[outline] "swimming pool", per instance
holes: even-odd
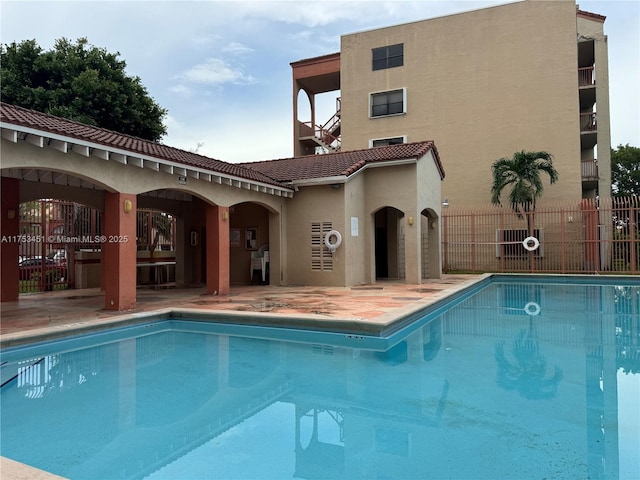
[[[440,305],[384,337],[218,324],[186,319],[153,322],[91,335],[2,351],[1,428],[0,455],[70,478],[229,479],[305,478],[490,479],[557,478],[638,479],[640,367],[640,287],[632,281],[554,277],[541,281],[497,277],[446,305]]]

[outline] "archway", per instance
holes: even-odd
[[[270,221],[270,210],[264,206],[253,202],[243,202],[230,207],[229,214],[230,240],[229,244],[230,270],[230,284],[235,285],[242,285],[269,284],[271,279],[271,259],[272,253]]]
[[[405,278],[404,243],[404,233],[401,224],[401,220],[404,216],[403,212],[393,207],[383,207],[374,213],[375,275],[376,280],[383,279],[398,279]]]

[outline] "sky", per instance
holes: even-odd
[[[74,40],[85,36],[91,45],[116,53],[127,63],[127,75],[140,77],[150,96],[169,113],[164,121],[168,132],[162,143],[233,163],[292,157],[293,153],[293,89],[290,62],[340,51],[340,35],[492,6],[510,2],[485,0],[457,1],[353,0],[349,1],[329,0],[313,2],[307,0],[255,1],[109,1],[56,1],[0,0],[0,42],[7,43],[33,39],[45,50],[52,49],[55,40],[63,37]],[[640,146],[640,0],[588,1],[578,2],[581,9],[606,16],[605,29],[609,45],[611,146],[625,145]],[[319,99],[318,121],[324,123],[335,111],[335,94],[326,94]]]

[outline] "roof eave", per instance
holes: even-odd
[[[291,184],[296,187],[320,186],[325,185],[340,184],[347,183],[348,177],[344,175],[337,175],[339,176],[322,177],[318,178],[314,178],[295,180],[291,181]]]
[[[93,156],[106,160],[113,160],[126,165],[132,165],[183,177],[207,181],[213,183],[222,184],[273,195],[291,198],[294,192],[290,188],[244,178],[205,168],[189,165],[152,156],[76,138],[21,125],[14,124],[4,121],[0,121],[0,127],[2,131],[2,137],[15,143],[19,140],[17,133],[25,134],[25,139],[32,135],[32,141],[28,142],[36,146],[44,147],[44,142],[36,139],[46,139],[59,142],[55,148],[64,153],[68,153],[68,146],[76,146],[85,150],[80,153],[86,156]],[[16,131],[16,135],[11,133]]]

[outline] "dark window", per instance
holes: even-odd
[[[371,96],[371,117],[383,116],[404,113],[404,94],[403,90],[397,90],[393,91],[373,94]]]
[[[384,69],[396,67],[403,65],[403,43],[394,45],[372,49],[372,68],[374,71]]]
[[[393,137],[395,138],[377,139],[372,141],[372,147],[386,146],[391,145],[403,144],[404,142],[404,138],[402,137]]]

